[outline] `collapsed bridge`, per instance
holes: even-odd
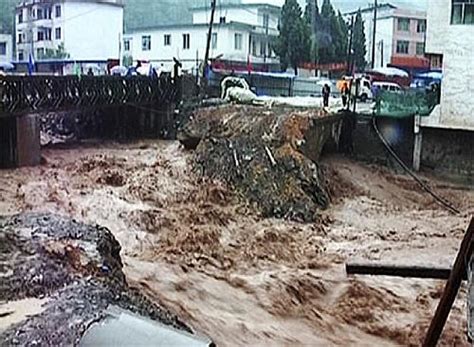
[[[181,100],[181,79],[164,75],[158,79],[141,76],[120,77],[114,76],[0,76],[0,167],[6,167],[38,164],[40,159],[40,145],[39,114],[51,112],[72,112],[76,111],[87,112],[97,118],[96,137],[111,137],[115,135],[130,132],[139,136],[144,134],[157,137],[167,124],[175,106]]]

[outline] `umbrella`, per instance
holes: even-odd
[[[111,75],[119,75],[123,76],[127,74],[128,68],[127,68],[123,66],[118,65],[113,67],[112,67],[110,71]]]
[[[15,68],[13,64],[6,62],[0,62],[0,69],[5,71],[10,70],[14,70],[14,68]]]

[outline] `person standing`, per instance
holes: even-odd
[[[343,107],[345,110],[348,105],[349,91],[349,86],[348,88],[347,82],[344,82],[343,86],[342,84],[341,94],[343,106]]]
[[[323,98],[323,107],[328,107],[329,105],[329,99],[331,91],[331,90],[328,84],[325,84],[322,90]]]

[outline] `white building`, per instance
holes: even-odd
[[[279,60],[271,49],[270,44],[274,37],[278,35],[278,27],[280,12],[280,7],[272,5],[255,3],[256,4],[232,4],[219,6],[216,12],[211,40],[210,53],[210,59],[218,58],[222,61],[245,64],[249,61],[253,64],[278,64]],[[166,65],[171,64],[174,57],[183,62],[183,67],[188,70],[194,69],[203,61],[205,54],[210,17],[210,6],[192,9],[193,17],[193,23],[187,25],[159,26],[131,31],[124,36],[124,50],[126,55],[132,56],[134,60],[160,62]]]
[[[0,63],[12,62],[13,58],[12,35],[8,34],[0,34]]]
[[[438,0],[429,2],[426,50],[430,57],[433,68],[442,68],[443,76],[441,88],[441,101],[439,106],[435,109],[430,117],[426,117],[421,120],[421,126],[469,130],[474,130],[474,71],[473,67],[474,55],[474,3],[456,0]]]
[[[17,52],[16,56],[18,61],[27,61],[31,53],[37,62],[42,59],[60,46],[64,46],[64,51],[69,54],[70,59],[85,61],[104,61],[108,59],[119,59],[123,28],[123,0],[25,0],[18,5],[16,11],[16,34]]]
[[[428,61],[424,58],[425,48],[426,16],[426,12],[399,8],[389,3],[381,4],[377,7],[376,36],[375,37],[376,50],[374,67],[385,67],[388,65],[408,69],[426,69],[429,65]],[[360,10],[364,24],[366,43],[366,60],[370,68],[372,61],[373,33],[374,29],[374,6],[366,8]],[[349,18],[358,12],[346,13],[346,18]]]

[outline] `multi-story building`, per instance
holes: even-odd
[[[123,0],[24,0],[16,7],[16,38],[17,50],[16,57],[18,61],[28,61],[30,54],[37,61],[53,56],[58,49],[67,55],[71,60],[90,61],[97,61],[111,59],[119,59],[123,28]]]
[[[468,130],[474,130],[474,104],[472,100],[474,96],[474,72],[472,65],[474,54],[474,1],[460,0],[438,0],[429,2],[426,50],[433,68],[441,68],[443,74],[440,104],[433,112],[431,116],[422,119],[422,126],[426,126],[442,128],[454,128]]]
[[[474,71],[471,67],[474,55],[473,39],[474,35],[474,0],[437,0],[429,2],[427,23],[426,50],[432,69],[442,69],[442,80],[440,88],[440,102],[428,117],[417,117],[415,125],[414,169],[426,164],[431,167],[447,169],[471,178],[471,184],[474,171],[473,151],[474,135]]]
[[[366,58],[369,68],[372,64],[372,55],[374,24],[374,21],[376,25],[375,45],[376,51],[374,63],[374,67],[384,67],[389,66],[402,68],[411,71],[419,69],[425,69],[429,67],[429,61],[424,57],[425,51],[426,21],[426,12],[399,8],[389,3],[381,4],[377,7],[377,18],[376,23],[374,20],[374,6],[362,9],[361,12],[365,27],[366,47],[367,53]],[[356,12],[346,13],[346,18],[356,14]]]
[[[234,4],[220,5],[216,11],[211,39],[210,54],[211,59],[219,58],[220,61],[245,66],[250,62],[254,66],[276,65],[280,62],[271,48],[271,42],[278,33],[278,27],[280,12],[280,7],[268,4],[257,3],[245,4]],[[185,25],[158,26],[130,31],[124,37],[124,52],[135,60],[147,61],[161,63],[165,65],[172,63],[174,57],[182,62],[185,69],[190,70],[194,69],[204,60],[210,19],[210,6],[192,8],[193,22]]]
[[[13,56],[12,35],[10,34],[0,34],[0,63],[9,63],[13,60]]]

